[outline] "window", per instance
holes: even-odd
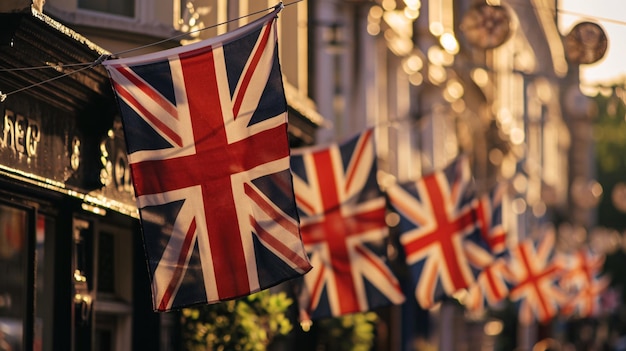
[[[34,315],[33,350],[43,350],[45,345],[52,345],[52,329],[50,325],[52,317],[53,301],[53,296],[49,293],[54,289],[52,279],[46,279],[53,275],[54,267],[53,258],[51,255],[53,242],[55,221],[50,217],[41,215],[37,215],[35,239],[35,283]]]
[[[112,14],[130,17],[134,17],[135,13],[135,0],[78,0],[78,8],[84,9],[107,13]]]
[[[46,0],[46,13],[61,22],[71,27],[80,26],[83,34],[88,36],[88,39],[110,51],[116,51],[129,49],[129,45],[136,47],[155,43],[155,38],[170,38],[182,34],[178,31],[180,15],[180,2],[168,0]],[[175,40],[141,50],[135,54],[149,52],[171,47],[177,45]],[[196,10],[202,12],[206,11],[206,8]],[[134,35],[129,37],[123,33]]]
[[[24,348],[23,341],[27,319],[26,298],[29,292],[27,269],[27,211],[21,210],[0,204],[0,278],[0,326],[0,350],[20,350]]]
[[[130,230],[104,223],[96,219],[90,220],[74,218],[74,269],[75,285],[74,289],[75,317],[74,333],[76,350],[94,347],[98,351],[121,351],[130,350],[132,341],[133,247],[133,236]]]
[[[132,317],[133,269],[133,240],[132,232],[116,227],[101,226],[98,231],[96,245],[95,269],[97,273],[95,287],[96,291],[95,306],[95,339],[99,351],[130,350],[131,344]]]

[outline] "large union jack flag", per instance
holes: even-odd
[[[134,58],[105,61],[121,110],[137,202],[140,213],[152,287],[154,308],[161,311],[197,304],[241,297],[302,275],[311,268],[301,239],[289,165],[289,149],[287,135],[287,110],[277,52],[276,25],[277,10],[233,32],[195,44]]]
[[[401,217],[399,225],[400,239],[412,277],[417,301],[424,308],[430,308],[439,300],[445,296],[451,296],[458,291],[466,288],[473,282],[480,269],[485,267],[494,259],[482,231],[478,229],[480,222],[478,218],[475,193],[471,185],[471,174],[467,158],[459,157],[444,169],[429,174],[416,181],[390,186],[387,191],[391,206]]]
[[[294,187],[301,220],[301,230],[306,249],[314,267],[304,278],[304,287],[299,295],[300,307],[305,316],[314,319],[363,311],[386,305],[402,303],[405,299],[399,284],[386,261],[386,240],[388,236],[388,228],[385,222],[386,202],[376,180],[376,158],[372,129],[340,145],[336,144],[326,148],[308,148],[294,151],[291,158],[291,165],[294,176]]]

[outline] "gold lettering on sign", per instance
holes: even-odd
[[[107,137],[103,139],[100,145],[100,155],[101,163],[100,180],[103,185],[108,186],[112,184],[118,191],[133,194],[133,189],[131,180],[130,169],[125,152],[116,143],[115,135],[113,130],[109,130]]]
[[[36,121],[25,117],[12,111],[7,109],[4,115],[4,120],[2,124],[2,131],[0,134],[0,149],[11,149],[14,153],[30,157],[34,157],[37,155],[38,147],[41,137],[41,132],[39,123]]]
[[[70,156],[70,164],[71,166],[74,171],[78,170],[80,163],[81,143],[79,138],[75,136],[72,140],[72,152]]]
[[[111,177],[113,167],[107,147],[107,143],[112,143],[114,135],[112,130],[109,130],[107,134],[107,138],[101,142],[100,147],[100,159],[102,167],[100,171],[100,181],[104,186],[108,186],[112,180],[112,175]]]
[[[117,159],[115,163],[115,183],[118,190],[122,192],[127,192],[134,195],[134,190],[132,185],[130,169],[126,155],[122,150],[118,150],[117,155]]]

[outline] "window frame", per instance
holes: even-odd
[[[88,0],[76,0],[76,5],[77,11],[87,11],[96,14],[111,16],[116,18],[120,17],[124,18],[133,19],[137,18],[138,8],[138,2],[143,0],[133,0],[133,7],[131,16],[124,14],[116,13],[108,11],[103,11],[82,7],[81,6],[81,1],[90,1]],[[107,3],[109,3],[114,0],[107,0]],[[129,0],[121,0],[121,2],[125,2]]]
[[[133,242],[133,230],[110,223],[98,222],[91,222],[94,226],[93,271],[93,298],[93,329],[95,334],[99,327],[113,332],[112,345],[114,350],[128,350],[132,349],[133,317],[133,265],[134,261]],[[100,239],[102,233],[112,234],[114,238],[113,246],[116,254],[113,260],[115,273],[113,293],[99,291],[98,283],[99,279]]]
[[[24,211],[26,217],[25,220],[26,231],[23,244],[24,246],[24,255],[21,263],[25,268],[23,274],[25,293],[24,303],[18,308],[22,310],[23,315],[22,322],[22,332],[21,347],[25,350],[32,350],[34,341],[35,282],[35,253],[37,206],[24,200],[13,198],[11,202],[0,198],[0,206],[4,206],[22,211]]]

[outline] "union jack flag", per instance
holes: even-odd
[[[478,272],[492,262],[493,256],[478,227],[479,221],[475,203],[475,194],[471,184],[471,175],[467,158],[461,156],[444,169],[427,175],[418,180],[402,184],[394,184],[386,190],[392,207],[399,214],[401,219],[399,224],[400,238],[415,287],[415,295],[418,302],[423,308],[429,308],[446,295],[450,296],[473,283]]]
[[[599,275],[605,259],[602,255],[593,254],[589,249],[583,248],[572,254],[564,254],[559,257],[564,262],[565,268],[565,272],[560,280],[559,284],[570,296],[569,301],[563,306],[562,311],[563,315],[574,316],[583,318],[596,316],[602,312],[601,299],[602,295],[609,285],[610,281],[608,277]]]
[[[123,120],[136,198],[141,218],[146,253],[152,281],[153,305],[159,311],[241,297],[302,275],[311,268],[301,239],[289,165],[289,148],[287,136],[287,110],[277,52],[276,18],[280,8],[231,33],[191,45],[133,58],[104,61],[117,96]]]
[[[503,253],[506,248],[506,243],[507,235],[503,223],[502,202],[505,190],[505,187],[499,182],[490,192],[479,197],[476,205],[479,227],[484,239],[487,243],[492,253],[496,255]]]
[[[554,253],[555,235],[553,231],[547,231],[537,245],[532,239],[526,239],[511,249],[510,258],[506,267],[506,278],[512,285],[509,296],[512,301],[519,303],[519,319],[521,323],[528,324],[532,322],[534,315],[540,323],[546,323],[558,313],[560,307],[564,305],[567,300],[567,294],[558,286],[558,282],[563,273],[563,268],[559,261],[553,259]]]
[[[376,157],[372,129],[367,131],[341,145],[336,144],[323,148],[308,148],[292,151],[291,162],[297,203],[301,221],[301,231],[305,246],[314,267],[304,278],[304,288],[299,295],[299,302],[305,316],[313,319],[364,311],[386,305],[403,303],[404,297],[400,285],[386,261],[386,240],[389,232],[385,222],[386,202],[376,180]]]
[[[494,256],[494,261],[484,268],[479,274],[475,282],[471,283],[467,290],[467,294],[462,299],[465,306],[469,311],[481,314],[484,310],[485,306],[493,306],[505,299],[509,291],[510,285],[504,278],[505,267],[508,253],[506,249],[507,232],[506,232],[503,224],[502,209],[502,200],[504,195],[505,187],[500,183],[490,191],[479,198],[476,202],[476,208],[479,228],[484,239],[487,243],[491,252]]]
[[[486,306],[494,306],[505,299],[509,295],[510,283],[505,279],[507,261],[505,256],[500,256],[480,272],[475,282],[468,287],[467,292],[462,301],[465,307],[470,311],[474,313],[480,314],[484,312]]]

